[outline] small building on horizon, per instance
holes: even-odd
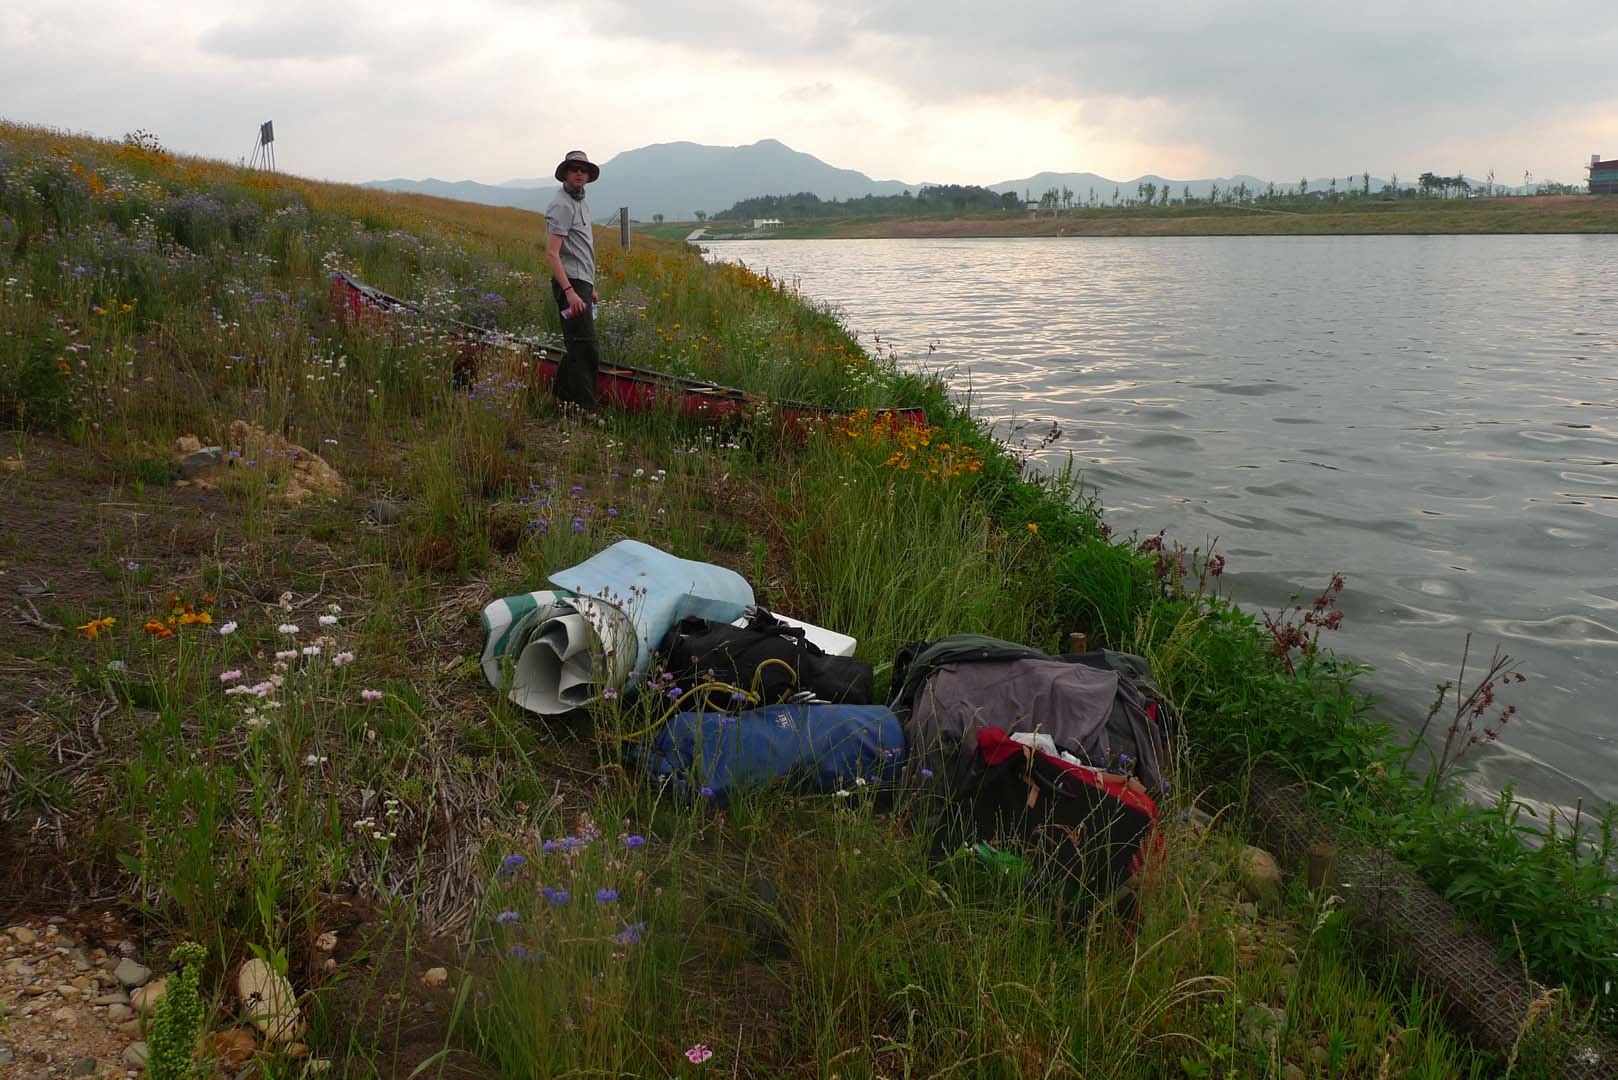
[[[779,219],[769,218],[763,219],[753,219],[752,224],[755,229],[774,227],[778,227],[783,225],[783,221]]]
[[[1588,186],[1590,194],[1618,194],[1618,159],[1602,161],[1599,154],[1594,154],[1588,167],[1590,176]]]

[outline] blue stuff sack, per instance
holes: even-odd
[[[694,792],[707,787],[715,804],[724,805],[740,790],[757,788],[780,782],[790,790],[828,793],[868,785],[885,785],[899,780],[905,757],[904,733],[895,713],[883,705],[775,704],[733,715],[711,712],[681,712],[672,717],[645,743],[630,749],[630,758],[651,775],[665,777]]]

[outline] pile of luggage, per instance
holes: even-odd
[[[957,635],[904,647],[894,659],[890,700],[877,703],[873,668],[854,656],[854,639],[776,615],[752,603],[751,587],[729,570],[681,560],[630,540],[551,578],[558,590],[497,601],[486,610],[485,670],[492,683],[535,712],[556,712],[605,697],[640,695],[656,719],[628,749],[628,760],[672,786],[724,805],[745,791],[771,787],[803,792],[906,792],[920,800],[943,845],[976,844],[980,853],[1021,866],[1031,887],[1059,886],[1089,898],[1106,896],[1139,870],[1156,842],[1156,795],[1168,789],[1170,714],[1141,657],[1104,650],[1055,655],[979,635]]]

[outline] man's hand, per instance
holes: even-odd
[[[568,302],[566,313],[567,317],[572,318],[582,314],[588,306],[581,296],[574,290],[570,288],[565,295]]]

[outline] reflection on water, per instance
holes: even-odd
[[[1189,238],[716,242],[711,253],[796,282],[806,296],[835,306],[866,345],[948,371],[953,386],[1002,429],[1057,420],[1065,433],[1050,455],[1072,454],[1100,493],[1114,528],[1171,534],[1190,547],[1217,538],[1234,594],[1243,604],[1276,608],[1322,587],[1335,569],[1349,579],[1337,650],[1378,668],[1364,683],[1398,721],[1418,723],[1437,682],[1454,676],[1467,630],[1485,656],[1499,643],[1532,679],[1512,693],[1520,714],[1479,765],[1483,785],[1519,777],[1523,795],[1566,806],[1580,796],[1618,799],[1618,389],[1618,236],[1538,237]]]

